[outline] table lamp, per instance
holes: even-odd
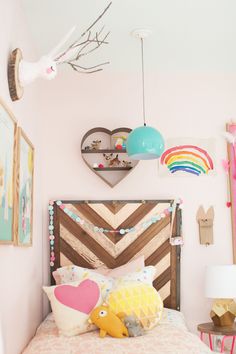
[[[233,326],[236,313],[236,304],[234,300],[236,297],[236,265],[215,265],[213,266],[208,266],[206,271],[205,284],[205,293],[206,297],[216,299],[213,303],[212,309],[210,315],[215,326],[222,327],[229,327]]]

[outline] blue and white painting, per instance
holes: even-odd
[[[0,104],[0,243],[13,243],[13,206],[14,184],[14,136],[16,127],[16,123],[1,103]]]

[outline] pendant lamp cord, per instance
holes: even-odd
[[[143,42],[143,38],[141,38],[141,50],[142,66],[142,94],[143,112],[143,116],[144,126],[146,126],[146,122],[145,105],[145,88],[144,71],[144,57]]]

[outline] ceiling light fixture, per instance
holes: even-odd
[[[145,89],[144,66],[144,60],[143,39],[150,35],[152,31],[145,29],[133,30],[132,35],[137,38],[141,40],[141,48],[142,70],[142,95],[143,117],[143,126],[137,127],[129,134],[126,145],[127,151],[129,157],[135,160],[145,160],[158,159],[164,151],[164,140],[162,136],[158,130],[152,127],[146,125],[145,99]]]

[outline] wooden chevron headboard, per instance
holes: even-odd
[[[169,241],[171,229],[171,214],[165,216],[162,212],[173,205],[174,200],[161,200],[87,201],[66,201],[54,202],[53,210],[54,236],[54,248],[55,260],[51,272],[62,266],[72,264],[93,269],[102,266],[114,268],[129,261],[138,255],[145,255],[145,265],[154,265],[157,270],[153,285],[160,293],[164,301],[165,306],[174,309],[180,310],[180,246],[171,246]],[[177,204],[175,216],[172,225],[172,237],[181,235],[181,210]],[[117,230],[134,228],[132,232],[121,235]],[[154,223],[148,223],[154,216],[162,214],[162,218]],[[55,284],[52,276],[51,278],[51,284]]]

